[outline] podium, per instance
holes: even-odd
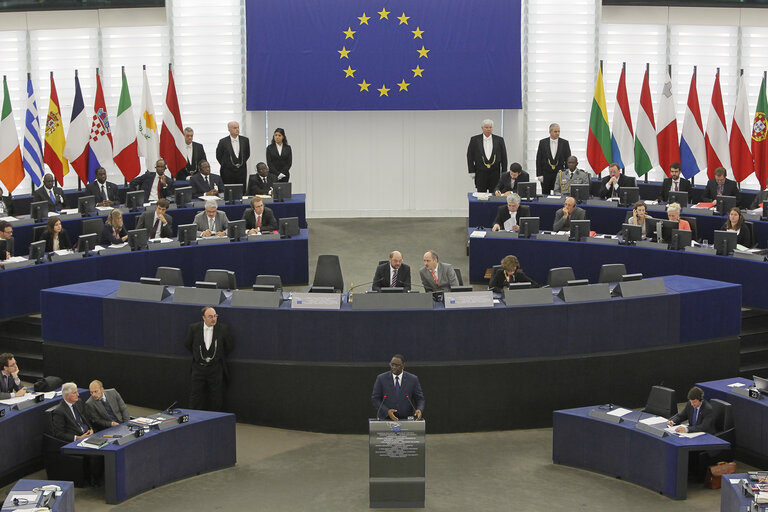
[[[371,508],[425,508],[425,421],[396,421],[369,419],[369,495]]]

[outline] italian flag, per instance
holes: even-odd
[[[10,195],[25,177],[19,142],[12,111],[6,77],[4,74],[3,81],[4,97],[2,111],[2,116],[0,120],[0,180],[5,186]]]
[[[611,143],[611,136],[608,123],[606,102],[603,82],[602,65],[598,71],[590,119],[587,150],[587,159],[594,172],[598,175],[609,165],[612,150]]]
[[[138,153],[138,147],[131,101],[125,71],[123,66],[122,75],[122,87],[117,117],[116,128],[114,136],[114,162],[120,170],[127,181],[130,181],[139,175],[141,168]]]
[[[655,126],[651,95],[649,84],[649,76],[648,69],[646,69],[643,82],[640,99],[640,106],[638,112],[637,119],[635,143],[635,169],[638,176],[642,176],[651,170],[654,166],[658,159],[657,136]]]

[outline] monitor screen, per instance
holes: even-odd
[[[628,244],[636,242],[642,240],[642,226],[625,223],[626,224],[622,224],[621,235],[624,243]]]
[[[47,221],[49,210],[49,201],[39,201],[37,202],[32,202],[30,205],[30,217],[37,222]]]
[[[95,233],[86,234],[80,235],[78,239],[77,250],[79,252],[88,253],[94,249],[98,242],[99,235]]]
[[[187,224],[178,226],[178,231],[177,238],[181,245],[188,245],[197,238],[197,226],[194,224]]]
[[[589,236],[590,232],[591,224],[591,220],[570,220],[570,232],[569,239],[579,241],[583,238]]]
[[[273,201],[277,202],[281,202],[292,197],[292,184],[289,182],[276,182],[272,184],[272,193]]]
[[[298,235],[300,231],[298,221],[298,217],[287,217],[279,220],[279,234],[283,237],[289,237]]]
[[[174,192],[174,201],[178,209],[179,208],[183,208],[187,206],[192,200],[193,194],[192,187],[182,187],[180,188],[176,188]]]
[[[92,212],[96,209],[96,201],[95,196],[91,195],[87,196],[83,196],[78,198],[78,212],[84,217],[90,216]]]
[[[5,260],[6,256],[6,253],[9,253],[12,257],[14,253],[14,238],[10,237],[9,239],[0,239],[0,260]]]
[[[142,190],[138,190],[136,191],[131,191],[127,192],[126,197],[126,205],[130,211],[134,212],[143,206],[145,199],[145,192]]]
[[[136,229],[127,231],[128,238],[127,240],[129,245],[133,251],[140,250],[147,247],[149,234],[147,230],[142,228],[143,229]]]
[[[242,201],[243,193],[243,188],[242,184],[224,184],[224,199],[227,204],[234,204]]]
[[[227,232],[227,236],[233,241],[238,241],[241,237],[245,236],[246,230],[246,221],[242,219],[238,220],[233,220],[228,223]]]
[[[686,207],[689,203],[688,196],[688,192],[684,191],[669,191],[668,201],[670,204],[675,202],[681,205],[681,207]]]
[[[640,196],[638,187],[619,187],[619,201],[620,205],[630,206],[639,201]]]
[[[46,240],[41,240],[40,241],[34,242],[30,244],[29,255],[29,260],[33,260],[38,263],[42,263],[45,253]]]
[[[537,197],[537,182],[523,182],[517,183],[516,190],[517,194],[521,197],[522,200],[529,201],[534,201]]]
[[[688,230],[673,229],[671,235],[669,249],[676,250],[683,250],[687,247],[691,246],[692,236],[692,232]]]
[[[578,203],[588,200],[590,197],[590,184],[570,184],[570,196],[574,198]]]
[[[737,231],[714,230],[714,246],[718,255],[727,256],[733,254],[737,244]]]
[[[718,195],[716,199],[717,201],[716,210],[719,215],[728,215],[731,209],[737,205],[737,200],[735,196],[722,196]]]
[[[540,221],[540,217],[521,217],[519,220],[519,237],[524,238],[530,238],[532,234],[537,234],[539,231]]]
[[[657,242],[670,242],[672,235],[672,229],[679,229],[679,222],[666,219],[652,220],[648,225],[650,227],[649,236],[653,235]],[[661,234],[657,233],[659,222],[662,226],[662,230]]]

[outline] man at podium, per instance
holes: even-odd
[[[372,395],[372,402],[377,411],[377,418],[382,419],[388,419],[395,421],[413,416],[418,420],[422,418],[425,402],[424,396],[417,376],[404,371],[405,363],[403,355],[397,354],[392,357],[390,364],[391,371],[379,374],[375,382]]]

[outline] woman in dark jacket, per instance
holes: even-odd
[[[63,228],[61,221],[59,217],[50,217],[46,229],[40,240],[46,240],[46,252],[51,252],[59,250],[71,249],[72,245],[67,233]]]
[[[288,144],[285,132],[282,128],[277,128],[273,135],[272,141],[266,149],[266,154],[267,164],[270,173],[274,175],[277,181],[282,182],[288,182],[290,177],[290,171],[292,164],[292,152],[291,148]]]
[[[121,244],[127,240],[127,233],[123,223],[122,213],[118,209],[113,209],[109,214],[101,233],[100,242],[101,245]]]
[[[508,255],[501,260],[501,268],[497,269],[492,276],[488,288],[496,292],[501,292],[504,288],[508,288],[511,284],[528,282],[534,287],[539,287],[538,283],[524,273],[520,266],[519,261],[515,255]]]

